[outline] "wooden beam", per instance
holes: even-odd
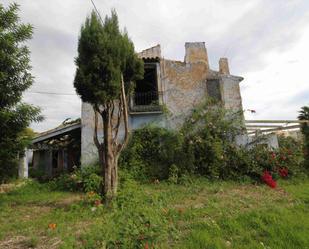
[[[270,129],[258,129],[256,130],[263,133],[264,132],[282,131],[285,130],[295,129],[300,128],[300,125],[291,125],[293,126],[281,127]],[[255,132],[251,132],[247,134],[251,135],[249,134],[255,134]]]
[[[309,123],[309,120],[245,120],[245,123]]]
[[[246,125],[246,127],[251,128],[270,128],[277,127],[281,127],[281,125]]]

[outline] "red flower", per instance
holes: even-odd
[[[279,170],[279,174],[282,178],[286,178],[288,175],[288,169],[286,168],[280,168]]]
[[[149,249],[149,246],[147,241],[144,246],[144,249]]]
[[[276,188],[277,182],[273,180],[269,182],[268,185],[272,188]]]
[[[264,172],[261,178],[262,178],[262,181],[272,188],[276,188],[277,183],[276,182],[272,177],[272,176],[269,171],[265,170],[267,171],[264,171]]]

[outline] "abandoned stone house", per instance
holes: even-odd
[[[136,129],[146,124],[153,122],[166,127],[175,128],[182,123],[192,108],[206,99],[210,97],[215,98],[223,103],[224,107],[236,111],[242,110],[242,102],[239,84],[244,78],[230,74],[227,57],[219,59],[219,71],[211,70],[210,67],[206,48],[204,42],[189,42],[185,44],[185,54],[184,61],[177,61],[164,58],[161,54],[160,44],[139,53],[144,62],[144,79],[136,82],[136,86],[134,94],[129,98],[129,122],[131,129]],[[34,166],[40,164],[45,165],[47,172],[52,175],[64,169],[69,169],[73,163],[85,165],[90,164],[97,160],[97,150],[93,142],[94,122],[94,113],[91,105],[87,103],[82,103],[81,114],[81,121],[70,124],[64,125],[58,129],[54,129],[39,136],[33,141],[34,150],[33,163]],[[56,141],[63,141],[63,146],[59,146],[52,149],[47,145]],[[171,114],[167,117],[163,113],[163,106],[168,109]],[[76,143],[73,147],[72,142],[80,139],[80,152]],[[71,141],[68,137],[76,137]],[[78,155],[71,155],[75,153],[81,153]]]

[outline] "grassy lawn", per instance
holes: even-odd
[[[223,182],[211,182],[197,178],[192,183],[184,185],[174,185],[165,183],[142,185],[129,181],[123,184],[117,202],[111,210],[103,206],[95,208],[84,200],[86,194],[53,191],[48,186],[36,183],[28,183],[5,193],[0,193],[0,248],[273,248],[302,249],[309,248],[309,180],[299,180],[279,181],[277,190],[271,189],[263,185],[255,185],[247,183]],[[47,226],[51,223],[55,223],[57,228],[51,229]]]

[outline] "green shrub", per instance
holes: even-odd
[[[241,156],[242,152],[239,152],[234,144],[235,137],[242,133],[243,127],[242,123],[241,112],[232,113],[227,111],[219,104],[213,101],[209,101],[193,110],[192,114],[185,122],[180,132],[185,134],[184,147],[187,155],[193,163],[193,173],[213,179],[224,179],[233,178],[240,173],[240,168],[233,163]]]
[[[210,179],[241,180],[250,178],[255,180],[259,179],[265,170],[270,171],[274,178],[279,178],[279,170],[288,169],[288,176],[300,174],[304,171],[303,163],[302,144],[292,138],[280,136],[279,139],[280,148],[276,150],[270,149],[266,146],[261,144],[257,144],[249,149],[237,146],[234,141],[237,135],[242,134],[244,130],[242,112],[232,113],[226,110],[219,104],[212,101],[208,101],[192,111],[192,114],[188,117],[179,131],[152,126],[147,126],[141,129],[134,131],[133,135],[127,148],[121,156],[120,161],[121,168],[126,170],[134,179],[141,180],[167,179],[172,183],[181,183],[180,179],[193,174],[206,177]]]
[[[168,181],[172,183],[177,184],[179,179],[179,168],[174,164],[172,164],[169,169],[169,174]]]
[[[93,191],[97,193],[100,193],[102,184],[102,178],[100,175],[100,169],[98,165],[88,165],[90,166],[86,166],[79,168],[75,168],[73,172],[71,173],[63,174],[56,178],[51,181],[50,184],[53,188],[61,190],[74,191],[78,191],[89,192]]]
[[[46,173],[45,169],[41,166],[39,164],[38,168],[36,168],[30,167],[29,170],[29,177],[32,178],[36,179],[37,180],[42,183],[48,181],[49,179],[48,175]]]
[[[50,187],[53,189],[55,189],[65,191],[81,191],[82,189],[82,182],[80,178],[74,173],[68,174],[70,173],[63,173],[65,174],[61,174],[59,177],[55,178],[49,182]]]
[[[134,131],[127,147],[122,154],[120,158],[120,167],[130,172],[134,179],[140,180],[155,179],[168,179],[170,174],[170,166],[177,167],[181,171],[185,171],[189,164],[183,149],[183,137],[179,132],[159,127],[151,126],[148,126]]]
[[[305,160],[303,152],[304,145],[302,141],[301,140],[297,140],[291,137],[286,137],[282,135],[278,137],[279,145],[279,149],[277,152],[277,166],[287,168],[292,175],[298,175],[304,173],[306,169],[305,170],[304,160]]]

